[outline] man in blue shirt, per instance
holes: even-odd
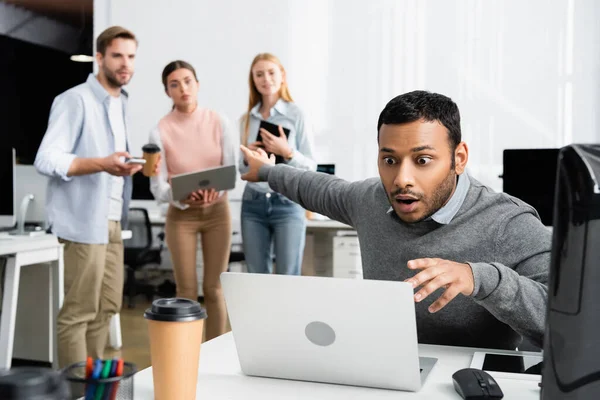
[[[121,27],[113,26],[101,33],[97,39],[96,60],[100,69],[97,76],[90,74],[86,82],[68,90],[55,98],[50,113],[48,127],[35,159],[36,170],[49,177],[46,208],[52,232],[64,243],[64,303],[57,320],[59,363],[61,367],[85,360],[87,355],[102,359],[108,336],[110,318],[121,309],[124,270],[121,226],[125,225],[132,189],[131,175],[142,169],[140,165],[126,163],[124,159],[129,157],[127,113],[127,93],[121,88],[128,83],[133,75],[137,41],[133,33]]]

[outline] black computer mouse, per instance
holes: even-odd
[[[482,370],[471,368],[466,368],[455,372],[452,376],[454,387],[458,394],[465,400],[480,400],[503,399],[503,393],[494,378],[486,372]]]

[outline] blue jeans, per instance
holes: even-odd
[[[243,245],[248,272],[253,273],[272,273],[273,269],[271,248],[274,241],[276,274],[300,275],[305,241],[306,219],[304,209],[281,194],[275,193],[264,193],[246,188],[243,195],[242,201],[241,222]]]

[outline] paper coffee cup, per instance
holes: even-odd
[[[148,177],[155,176],[154,172],[155,168],[160,156],[160,148],[155,144],[150,143],[143,146],[142,149],[143,153],[143,157],[146,161],[143,168],[143,174]]]
[[[146,310],[144,316],[148,322],[155,400],[196,400],[197,377],[204,323],[207,314],[198,302],[181,298],[156,299],[150,308]]]

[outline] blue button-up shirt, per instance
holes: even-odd
[[[470,188],[470,180],[467,173],[464,173],[459,176],[456,188],[453,194],[447,203],[430,217],[435,221],[441,225],[445,225],[449,224],[462,206]]]
[[[110,95],[102,86],[94,75],[90,74],[86,82],[68,90],[55,98],[51,108],[47,130],[38,151],[34,164],[39,173],[50,177],[47,190],[46,208],[48,219],[52,232],[59,237],[74,242],[93,244],[108,244],[108,217],[111,188],[111,176],[105,172],[70,177],[66,175],[75,158],[105,157],[115,152],[115,144],[108,114]],[[132,189],[132,177],[124,177],[122,226],[126,226],[126,220]],[[128,150],[126,107],[127,93],[121,89],[126,135],[126,141]]]
[[[316,162],[313,155],[313,138],[311,126],[306,120],[304,114],[296,104],[279,99],[270,111],[270,115],[266,121],[290,130],[288,142],[292,150],[294,150],[293,158],[285,163],[289,165],[301,169],[315,171],[317,166]],[[261,104],[260,102],[249,112],[249,128],[247,141],[245,145],[251,144],[257,140],[260,123],[264,118],[259,111]],[[267,182],[247,182],[246,188],[261,192],[272,192]],[[244,155],[240,151],[239,166],[239,170],[241,174],[248,172],[249,168],[244,162]],[[243,117],[240,123],[241,132],[244,132],[245,126],[245,121]]]

